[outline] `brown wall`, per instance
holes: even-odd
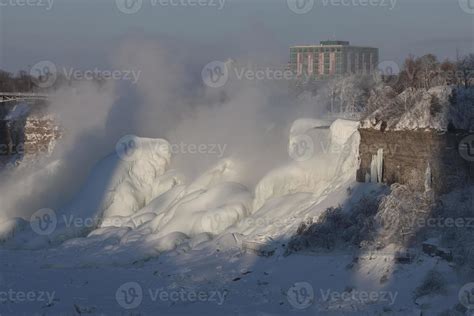
[[[379,148],[384,148],[383,182],[389,184],[397,183],[410,185],[415,189],[424,190],[425,173],[428,163],[430,163],[432,175],[432,187],[436,193],[447,193],[455,187],[474,180],[474,163],[463,159],[458,152],[459,143],[466,133],[446,133],[442,134],[432,130],[428,131],[421,130],[403,131],[381,131],[370,129],[360,129],[361,138],[360,149],[360,157],[361,161],[360,168],[357,173],[358,182],[364,182],[366,173],[370,173],[372,155],[376,154]]]

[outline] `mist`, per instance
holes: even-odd
[[[124,135],[135,135],[141,137],[166,139],[173,145],[172,167],[182,173],[189,182],[222,159],[231,158],[239,167],[240,182],[252,188],[271,168],[290,161],[287,150],[290,124],[299,117],[316,115],[322,112],[322,102],[318,103],[316,97],[308,94],[298,99],[289,97],[289,82],[282,80],[252,80],[240,79],[234,74],[244,65],[263,67],[276,67],[265,59],[256,57],[251,61],[248,56],[223,56],[222,61],[231,57],[234,61],[229,67],[229,80],[222,88],[207,87],[196,73],[196,69],[202,69],[207,62],[204,55],[186,54],[176,55],[157,39],[135,36],[120,43],[109,56],[110,69],[122,71],[134,71],[140,75],[135,85],[121,80],[102,82],[80,80],[60,88],[52,93],[48,110],[59,126],[62,135],[51,155],[25,164],[19,168],[4,171],[6,180],[1,184],[2,209],[0,217],[10,218],[14,216],[27,217],[38,209],[47,208],[58,209],[68,202],[81,187],[93,165],[110,153],[114,153],[116,144]]]

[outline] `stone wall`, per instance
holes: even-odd
[[[0,120],[0,143],[1,147],[0,154],[2,156],[21,156],[19,157],[30,156],[40,154],[46,154],[51,152],[57,139],[60,137],[60,129],[51,117],[34,115],[15,120]]]
[[[456,187],[474,181],[474,162],[463,159],[458,151],[459,143],[466,135],[466,133],[454,132],[440,133],[434,130],[388,131],[383,132],[375,129],[359,129],[361,137],[360,148],[360,168],[357,173],[357,181],[365,182],[371,171],[372,156],[377,154],[378,149],[383,148],[383,182],[389,185],[395,183],[406,184],[417,190],[424,190],[427,168],[431,169],[431,185],[434,192],[440,194],[448,192]]]
[[[25,152],[34,154],[43,153],[49,153],[53,150],[56,140],[60,137],[60,133],[59,128],[55,123],[53,119],[46,117],[47,118],[37,117],[30,117],[26,119],[26,123],[24,129],[24,142]]]

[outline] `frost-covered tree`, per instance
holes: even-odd
[[[456,64],[457,68],[461,75],[461,81],[465,88],[467,88],[473,85],[474,81],[474,53],[459,58]]]
[[[365,109],[371,90],[374,87],[375,83],[373,76],[352,75],[334,78],[328,82],[327,89],[329,104],[329,111],[335,113],[357,113],[362,111]]]

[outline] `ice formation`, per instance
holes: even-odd
[[[38,248],[58,246],[62,249],[76,249],[86,260],[92,256],[96,260],[129,260],[157,255],[161,252],[178,248],[183,249],[194,248],[216,237],[216,242],[229,234],[239,237],[243,240],[276,239],[293,231],[305,216],[323,211],[318,206],[335,192],[345,192],[345,185],[354,180],[358,163],[358,150],[359,138],[357,122],[337,120],[330,125],[326,122],[309,119],[295,121],[291,129],[289,142],[290,158],[293,146],[302,135],[311,145],[305,160],[294,159],[282,166],[272,170],[262,178],[253,190],[239,183],[240,163],[228,158],[223,159],[189,184],[178,171],[170,169],[171,153],[168,142],[161,139],[149,139],[134,137],[126,141],[133,146],[131,154],[119,148],[96,165],[80,191],[70,203],[51,214],[57,221],[52,233],[38,236],[33,227],[34,222],[28,223],[28,219],[12,218],[3,222],[0,227],[0,237],[10,248]],[[332,202],[345,199],[346,195],[338,193],[331,198]]]

